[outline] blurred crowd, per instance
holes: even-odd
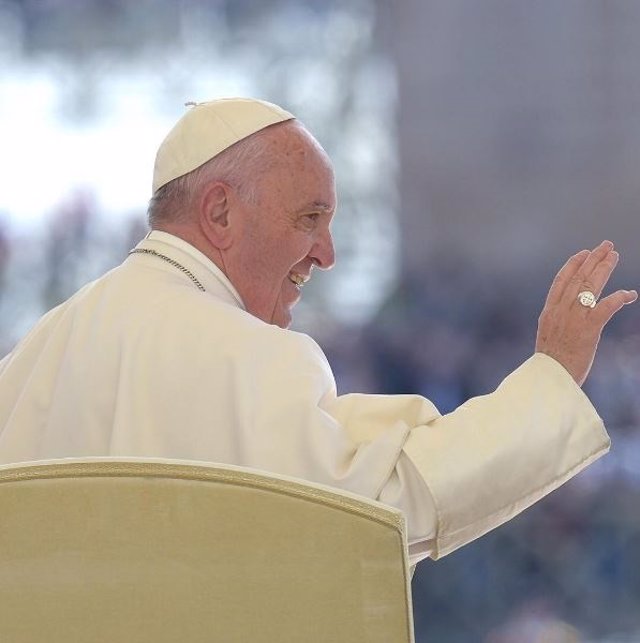
[[[612,454],[518,519],[441,561],[422,563],[413,581],[417,641],[509,643],[640,641],[640,516],[636,509],[640,500],[640,324],[640,311],[627,309],[607,331],[585,389],[603,417],[615,442]],[[508,272],[490,281],[464,266],[449,265],[445,260],[434,273],[404,276],[376,316],[357,328],[334,320],[320,329],[308,328],[325,349],[335,372],[340,392],[419,393],[431,398],[443,413],[452,410],[471,396],[487,393],[533,352],[536,322],[552,273],[533,276],[526,288],[511,282]],[[37,226],[21,227],[0,216],[0,355],[4,355],[37,318],[88,281],[121,262],[130,248],[147,232],[142,212],[112,219],[98,213],[90,194],[76,193]]]

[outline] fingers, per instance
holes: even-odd
[[[582,278],[588,278],[595,268],[602,260],[606,258],[609,252],[613,251],[614,245],[611,241],[605,240],[593,249],[581,267],[577,274]]]
[[[615,251],[610,251],[593,270],[584,283],[584,289],[593,291],[597,299],[601,294],[619,260],[619,254]]]
[[[618,261],[619,257],[618,253],[613,250],[613,244],[609,241],[604,241],[595,248],[594,248],[577,271],[572,278],[565,291],[565,296],[573,300],[575,300],[580,292],[586,290],[592,291],[597,296],[601,293]]]
[[[591,251],[583,250],[569,259],[554,279],[547,298],[547,304],[557,304],[563,299],[573,302],[577,300],[578,294],[585,290],[590,290],[598,297],[604,288],[617,264],[619,259],[618,253],[614,251],[612,242],[605,240]]]
[[[589,251],[585,249],[572,256],[561,269],[556,276],[553,281],[547,297],[547,304],[556,304],[562,299],[565,289],[574,277],[589,255]]]

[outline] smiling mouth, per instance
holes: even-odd
[[[307,281],[309,280],[310,276],[304,276],[298,273],[291,273],[287,276],[291,282],[299,288],[302,288]]]

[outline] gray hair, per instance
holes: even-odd
[[[159,224],[166,222],[185,222],[189,218],[195,199],[207,183],[214,180],[222,181],[237,189],[241,198],[250,203],[257,203],[259,177],[273,160],[269,155],[269,139],[264,133],[273,127],[286,124],[280,123],[259,131],[236,143],[196,169],[185,175],[174,179],[157,190],[150,200],[147,212],[149,225],[152,229]]]

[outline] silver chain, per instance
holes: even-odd
[[[137,253],[155,256],[165,261],[178,269],[191,279],[191,280],[201,292],[207,292],[202,284],[192,272],[173,259],[154,250],[150,249],[137,248],[130,251],[129,255]]]

